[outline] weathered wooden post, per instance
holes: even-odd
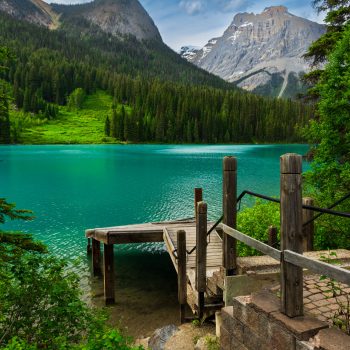
[[[278,243],[277,230],[278,229],[274,226],[269,226],[268,231],[268,245],[270,245],[272,247],[276,247]]]
[[[233,157],[225,157],[223,161],[223,223],[232,228],[236,228],[237,204],[237,160]],[[223,233],[223,266],[227,277],[228,276],[235,274],[237,266],[236,239]]]
[[[194,191],[194,197],[195,213],[195,218],[197,218],[197,206],[199,202],[203,201],[203,192],[202,188],[195,188]]]
[[[101,274],[101,259],[100,242],[93,238],[92,239],[92,255],[93,271],[93,275],[96,276],[100,276]]]
[[[113,245],[111,244],[104,244],[104,291],[105,303],[106,305],[110,305],[115,303],[115,291],[114,284],[115,280],[114,271],[114,256]]]
[[[280,158],[281,172],[281,177],[280,190],[281,202],[280,206],[281,212],[281,249],[282,253],[281,266],[281,308],[283,313],[290,317],[294,317],[303,315],[303,269],[283,260],[283,250],[290,250],[298,253],[302,253],[302,245],[303,241],[302,228],[302,175],[302,156],[295,154],[285,154]]]
[[[303,226],[303,251],[313,251],[314,247],[314,223],[313,221],[311,222],[305,226]],[[303,224],[308,222],[313,219],[314,215],[314,214],[313,210],[303,209]],[[312,206],[314,205],[314,200],[311,198],[307,197],[302,200],[303,205],[307,205]]]
[[[87,238],[87,254],[90,255],[91,255],[92,251],[91,242],[91,238]]]
[[[180,306],[180,320],[181,324],[185,322],[185,314],[187,299],[187,286],[186,257],[186,232],[183,230],[179,230],[177,233],[177,246],[178,268],[178,298]]]
[[[206,290],[206,272],[207,238],[207,204],[204,202],[199,202],[197,209],[196,232],[196,280],[195,278],[196,289],[198,293],[198,314],[199,318],[202,318],[204,313],[204,294]]]

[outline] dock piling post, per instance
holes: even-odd
[[[280,205],[281,219],[281,249],[282,253],[281,266],[281,311],[289,317],[303,316],[303,269],[292,264],[284,261],[283,256],[283,250],[290,250],[302,254],[303,247],[302,220],[302,162],[302,156],[295,154],[286,154],[280,157],[281,173],[281,189],[280,193],[281,201]]]
[[[223,223],[232,228],[236,228],[237,204],[237,159],[233,157],[224,157],[223,164]],[[223,233],[223,267],[224,267],[226,276],[234,275],[236,271],[237,267],[236,239]]]
[[[195,213],[195,218],[197,218],[197,206],[199,202],[203,201],[203,192],[202,188],[195,188],[194,191]]]
[[[91,240],[90,238],[87,238],[87,254],[90,255],[92,253]]]
[[[110,305],[115,303],[115,290],[114,285],[115,281],[114,270],[114,257],[113,244],[104,244],[104,291],[105,303],[106,305]]]
[[[203,201],[198,203],[197,209],[196,232],[196,244],[197,248],[196,255],[196,289],[198,293],[198,317],[201,319],[204,313],[204,294],[206,290],[206,271],[207,249],[207,204]]]
[[[187,282],[186,259],[186,232],[183,230],[179,230],[177,233],[177,245],[178,267],[178,298],[180,306],[180,320],[181,324],[185,323],[185,312],[187,300]]]
[[[92,255],[93,271],[93,275],[96,276],[101,276],[101,257],[100,242],[93,238],[92,239]]]
[[[313,251],[314,249],[314,222],[310,222],[307,226],[303,226],[303,251]],[[303,218],[303,223],[306,223],[313,219],[315,213],[311,210],[305,209],[304,208],[302,212]],[[306,197],[302,199],[304,205],[314,206],[314,202],[313,198]]]
[[[278,243],[277,232],[277,228],[274,226],[269,226],[268,231],[268,245],[272,247],[276,247]]]

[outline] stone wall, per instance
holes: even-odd
[[[247,296],[234,298],[233,305],[222,309],[221,313],[222,323],[220,330],[220,342],[222,350],[314,350],[318,349],[327,350],[350,350],[350,337],[339,331],[334,329],[330,329],[328,323],[322,322],[313,317],[304,316],[291,319],[286,316],[279,311],[280,305],[280,301],[274,294],[267,292],[262,292]]]

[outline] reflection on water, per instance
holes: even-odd
[[[290,152],[305,154],[307,150],[306,145],[217,145],[213,146],[135,145],[107,145],[95,146],[0,146],[0,196],[17,203],[18,207],[33,210],[37,218],[33,223],[7,223],[4,228],[27,231],[46,242],[55,253],[61,256],[81,258],[84,274],[88,274],[84,229],[89,228],[193,217],[193,187],[204,187],[204,199],[208,202],[209,219],[215,219],[221,215],[221,169],[223,155],[235,155],[238,159],[238,183],[239,191],[246,189],[270,195],[279,195],[279,155]],[[116,318],[131,318],[133,314],[132,310],[141,307],[146,314],[159,310],[153,316],[170,314],[169,309],[176,308],[176,278],[168,256],[162,244],[119,246],[116,252],[117,298]],[[101,283],[85,278],[87,290],[92,285],[93,294],[99,294]]]

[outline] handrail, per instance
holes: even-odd
[[[292,251],[288,250],[283,250],[283,259],[287,262],[297,266],[311,270],[321,275],[325,275],[328,277],[343,283],[350,285],[350,271],[346,269],[321,261],[312,259]]]
[[[309,210],[315,211],[319,213],[310,220],[302,224],[306,226],[318,218],[322,215],[327,214],[341,217],[350,218],[350,213],[343,212],[331,210],[333,208],[347,199],[350,198],[350,193],[345,196],[331,205],[330,207],[326,208],[322,208],[314,206],[306,205],[303,204],[302,207]],[[248,190],[244,190],[237,198],[237,202],[239,206],[238,210],[240,210],[241,202],[245,195],[249,195],[269,201],[277,203],[280,203],[280,199],[253,192]],[[215,223],[210,229],[207,234],[208,237],[217,227],[223,219],[223,214]],[[187,254],[190,255],[195,251],[197,247],[195,245],[190,251],[186,250]],[[172,253],[176,258],[175,254],[178,250],[176,248]]]
[[[223,231],[228,235],[238,240],[259,251],[267,255],[268,255],[276,260],[280,261],[281,257],[281,251],[270,246],[241,232],[228,226],[224,224],[222,224]]]
[[[336,216],[350,218],[350,213],[343,212],[331,210],[333,208],[347,199],[350,198],[350,193],[345,196],[336,202],[331,206],[328,208],[322,208],[314,206],[306,205],[302,204],[302,208],[318,212],[319,214],[312,219],[307,222],[302,225],[305,226],[309,224],[317,218],[324,214],[328,214]],[[275,198],[264,195],[250,191],[246,190],[244,190],[237,199],[237,201],[240,207],[240,205],[241,201],[245,195],[249,195],[252,196],[273,202],[278,203],[280,203],[280,199]]]
[[[216,228],[221,222],[223,219],[223,214],[210,229],[207,233],[207,236],[209,236]],[[190,255],[195,251],[197,247],[195,246],[189,251],[186,250],[187,254]]]
[[[343,283],[350,285],[350,271],[341,267],[332,265],[328,263],[310,258],[289,250],[280,251],[245,234],[222,223],[223,232],[257,250],[279,261],[284,261],[303,268],[306,268],[322,275],[327,275],[328,277]]]

